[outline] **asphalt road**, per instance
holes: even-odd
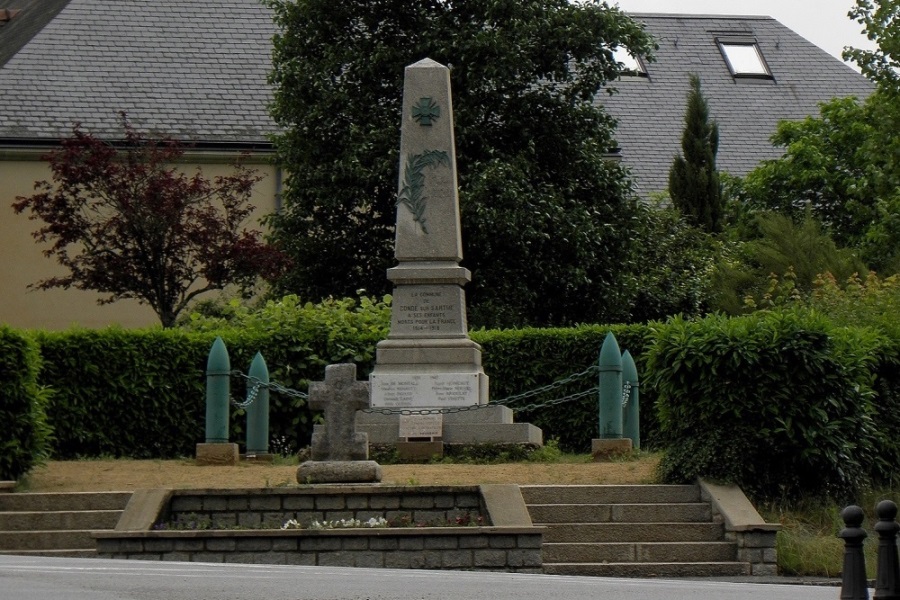
[[[599,578],[495,573],[257,565],[234,565],[114,560],[0,556],[0,600],[445,600],[596,600],[600,598],[628,600],[833,600],[839,597],[839,588],[832,587],[678,580]]]

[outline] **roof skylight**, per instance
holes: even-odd
[[[737,77],[754,77],[771,78],[772,75],[755,41],[741,42],[719,40],[718,44],[732,74]]]
[[[643,64],[639,58],[634,56],[628,49],[620,46],[613,50],[613,58],[622,65],[622,70],[621,75],[626,76],[647,76],[646,70]]]

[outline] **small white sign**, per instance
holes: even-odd
[[[370,375],[371,393],[371,407],[376,408],[409,408],[428,407],[437,408],[471,406],[479,403],[479,375],[475,373],[441,373],[405,374],[387,373],[389,374]]]
[[[430,415],[400,415],[399,422],[399,438],[433,438],[442,436],[442,427],[443,419],[441,414],[434,414]]]

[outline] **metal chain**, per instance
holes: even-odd
[[[289,397],[295,398],[308,399],[308,394],[304,392],[286,387],[274,381],[266,383],[256,377],[244,374],[243,372],[237,370],[233,370],[230,375],[241,377],[254,384],[248,390],[246,400],[242,402],[231,401],[232,405],[242,409],[249,407],[256,399],[261,388],[264,388]]]
[[[587,375],[595,373],[599,370],[599,365],[594,364],[583,371],[538,388],[492,402],[493,404],[506,405],[528,398],[546,393],[573,382]]]
[[[494,406],[507,406],[515,412],[531,411],[547,407],[575,401],[598,394],[598,387],[542,402],[535,402],[521,406],[508,406],[512,403],[550,392],[569,384],[598,371],[599,366],[595,364],[582,371],[544,386],[485,404],[472,405],[457,407],[412,409],[412,408],[365,408],[361,412],[390,415],[420,415],[451,414],[479,410]],[[265,383],[257,378],[245,374],[235,369],[230,375],[241,377],[254,384],[248,390],[246,400],[242,402],[230,402],[238,408],[247,408],[257,399],[259,390],[264,388],[290,397],[308,399],[308,393],[286,387],[274,381]],[[623,395],[623,407],[627,405],[631,384],[627,383]]]

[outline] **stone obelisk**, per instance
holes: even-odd
[[[471,278],[468,270],[460,266],[462,249],[449,69],[427,58],[405,68],[400,151],[400,180],[398,185],[395,252],[398,265],[388,270],[388,278],[394,285],[391,328],[388,338],[377,345],[376,365],[370,377],[371,408],[385,410],[381,413],[357,413],[356,426],[367,433],[371,444],[396,444],[399,450],[422,456],[442,451],[443,444],[512,443],[542,444],[542,431],[529,423],[513,423],[513,411],[505,406],[489,405],[488,377],[482,367],[481,347],[468,338],[464,286]],[[416,409],[452,409],[438,414],[418,415]],[[478,406],[477,410],[452,411],[459,408]]]
[[[480,346],[468,338],[464,286],[470,279],[470,271],[460,266],[462,250],[449,70],[433,60],[425,59],[406,67],[403,98],[400,157],[400,177],[397,200],[395,256],[399,264],[388,270],[388,278],[394,285],[391,329],[388,339],[378,344],[376,366],[371,378],[373,407],[395,408],[463,406],[488,403],[488,379],[482,368]]]

